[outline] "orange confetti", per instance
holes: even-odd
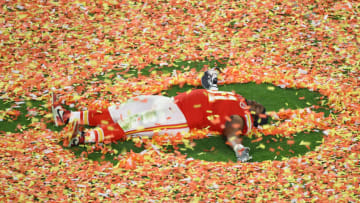
[[[148,1],[142,2],[122,1],[120,5],[117,1],[19,1],[15,3],[4,1],[1,6],[2,19],[0,39],[4,44],[1,49],[0,100],[6,107],[9,102],[36,101],[44,104],[33,104],[41,109],[35,110],[37,116],[25,116],[26,121],[22,121],[24,103],[0,109],[0,127],[13,122],[13,126],[24,131],[9,132],[1,131],[0,163],[2,167],[0,174],[2,187],[6,189],[1,192],[1,200],[17,202],[47,201],[58,202],[71,201],[98,202],[142,202],[156,199],[160,201],[178,200],[198,202],[230,201],[239,202],[255,200],[267,202],[277,202],[283,199],[302,202],[320,201],[357,202],[359,180],[357,136],[360,121],[358,55],[359,39],[357,32],[359,7],[357,1],[306,1],[299,3],[292,1],[264,1]],[[156,135],[142,144],[145,150],[139,153],[130,152],[116,153],[110,145],[87,145],[69,150],[58,145],[64,133],[55,131],[47,125],[50,121],[49,110],[42,109],[49,106],[49,92],[54,91],[64,96],[58,102],[80,110],[106,108],[112,103],[122,103],[139,95],[156,95],[174,86],[185,88],[190,86],[201,87],[198,71],[205,62],[208,69],[213,65],[224,67],[219,82],[220,90],[223,84],[248,83],[265,84],[265,89],[270,83],[279,88],[303,88],[321,94],[319,104],[303,109],[286,109],[271,113],[274,123],[254,132],[267,136],[275,135],[287,139],[286,143],[291,146],[296,144],[292,137],[299,132],[317,130],[324,133],[324,140],[317,150],[299,156],[294,150],[288,150],[294,157],[278,161],[243,163],[210,162],[189,157],[178,151],[174,153],[164,153],[160,148],[169,143],[174,145],[194,139],[206,138],[209,130],[199,130],[188,135]],[[85,157],[93,152],[100,153],[97,160],[89,160]],[[114,152],[114,162],[100,159]],[[318,113],[324,107],[331,110],[330,115]],[[167,68],[176,70],[176,78],[166,72]],[[268,92],[276,93],[277,89],[270,87]],[[281,158],[280,148],[273,147],[280,150],[275,153]],[[146,76],[146,70],[155,72]],[[79,157],[77,150],[84,150]],[[66,138],[62,145],[68,145]],[[255,148],[250,153],[257,153]],[[310,145],[302,143],[309,149]]]
[[[287,144],[290,145],[296,144],[295,143],[295,141],[293,140],[287,140]]]

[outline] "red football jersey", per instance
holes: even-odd
[[[197,89],[189,92],[182,93],[176,96],[175,97],[175,102],[179,107],[187,120],[189,127],[192,129],[196,128],[197,129],[205,128],[209,127],[210,131],[216,131],[222,133],[225,126],[226,121],[230,118],[231,115],[238,115],[242,117],[245,121],[245,125],[243,130],[243,134],[247,134],[251,130],[253,123],[253,119],[251,115],[249,110],[247,110],[247,104],[245,98],[235,93],[230,92],[216,91],[201,89]]]

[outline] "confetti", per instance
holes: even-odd
[[[276,123],[258,131],[264,135],[279,135],[287,139],[299,132],[317,129],[325,134],[323,144],[303,156],[256,163],[208,162],[189,158],[179,152],[163,154],[160,143],[180,144],[187,140],[205,138],[209,132],[199,130],[185,135],[167,136],[154,135],[153,139],[143,139],[142,144],[146,150],[142,153],[127,152],[126,149],[116,154],[117,165],[106,161],[95,162],[85,157],[92,152],[100,152],[102,157],[112,151],[105,145],[86,146],[88,151],[77,157],[71,151],[58,145],[64,134],[52,131],[45,125],[51,121],[50,111],[32,109],[28,116],[37,115],[42,119],[31,119],[29,126],[18,126],[22,132],[1,132],[0,153],[0,182],[4,190],[0,191],[2,201],[24,202],[29,201],[53,202],[76,201],[116,202],[159,201],[233,201],[237,202],[252,201],[276,202],[284,200],[303,202],[319,201],[356,202],[359,197],[359,169],[358,165],[360,109],[359,80],[359,57],[358,16],[360,5],[355,1],[305,1],[300,4],[294,1],[168,1],[164,2],[104,1],[80,1],[4,2],[0,8],[2,15],[0,33],[2,45],[1,53],[0,96],[2,102],[43,101],[49,108],[50,92],[54,91],[63,96],[61,101],[77,109],[106,107],[113,103],[121,103],[136,96],[146,94],[158,94],[174,85],[202,86],[198,74],[187,64],[174,76],[158,73],[166,66],[172,68],[176,61],[198,61],[227,59],[222,76],[224,84],[241,83],[271,84],[283,88],[305,88],[318,92],[327,98],[320,105],[325,105],[333,111],[329,116],[306,109],[287,109],[270,113]],[[14,108],[0,110],[1,126],[10,120],[16,123],[22,112]],[[150,63],[156,73],[146,76],[141,73]],[[295,143],[288,139],[287,143],[295,148]],[[301,146],[310,146],[306,141],[302,141]],[[273,91],[273,86],[267,86],[269,91]],[[265,147],[260,144],[258,149]]]

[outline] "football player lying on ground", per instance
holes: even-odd
[[[128,101],[119,105],[113,105],[106,109],[90,109],[86,111],[80,111],[74,112],[64,109],[56,99],[56,95],[53,95],[53,100],[52,109],[56,126],[68,124],[72,132],[69,136],[69,147],[87,143],[102,143],[105,141],[109,141],[113,142],[123,140],[128,136],[150,136],[155,133],[173,135],[171,134],[185,133],[192,129],[200,129],[209,128],[210,131],[215,131],[223,134],[234,151],[238,161],[245,162],[252,158],[249,154],[250,148],[242,146],[241,139],[241,135],[245,135],[249,133],[253,127],[267,123],[267,119],[264,106],[254,101],[247,100],[240,95],[230,92],[217,91],[216,78],[210,71],[206,71],[202,79],[203,86],[208,89],[197,89],[189,92],[181,93],[174,97],[169,97],[154,95],[139,96],[128,100]],[[79,125],[97,126],[96,128],[80,131]]]

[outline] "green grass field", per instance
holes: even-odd
[[[48,0],[42,1],[1,1],[0,17],[0,202],[359,202],[360,98],[359,84],[360,72],[359,1],[212,1],[208,0],[112,1],[70,1]],[[168,142],[156,136],[152,139],[129,138],[127,141],[104,145],[83,145],[71,148],[64,147],[62,141],[66,135],[65,127],[55,127],[51,114],[50,97],[51,90],[60,96],[70,110],[104,107],[110,103],[124,102],[128,98],[143,94],[161,94],[169,96],[195,88],[200,88],[201,73],[212,67],[218,67],[223,71],[219,76],[220,90],[237,92],[247,98],[262,103],[271,117],[269,124],[243,138],[243,144],[251,148],[250,155],[254,158],[248,163],[238,163],[232,150],[221,135],[205,136],[206,130],[170,138]]]
[[[255,100],[261,103],[266,107],[267,111],[273,111],[277,112],[281,109],[300,109],[314,105],[321,105],[323,96],[316,92],[312,92],[306,89],[284,89],[268,84],[263,84],[248,83],[242,84],[219,85],[219,90],[224,91],[234,91],[242,95],[248,99]],[[256,137],[244,137],[243,144],[251,148],[252,161],[260,162],[266,160],[280,160],[286,157],[297,156],[302,155],[311,150],[322,143],[322,132],[315,130],[310,132],[304,131],[293,136],[294,144],[290,146],[286,143],[290,138],[284,138],[280,135],[265,136],[260,142],[252,142]],[[236,161],[235,155],[230,147],[225,144],[225,139],[221,136],[210,136],[207,138],[194,140],[195,147],[191,149],[182,145],[178,145],[180,152],[194,158],[209,161]],[[4,100],[0,105],[0,109],[4,110],[11,107],[21,112],[17,120],[13,120],[9,117],[5,119],[0,127],[0,131],[11,132],[17,132],[26,129],[31,122],[35,120],[41,120],[42,118],[38,116],[30,117],[26,116],[29,109],[36,108],[46,111],[45,105],[46,101],[26,101],[18,103],[8,103]],[[181,62],[176,65],[179,67],[187,65],[191,69],[195,68],[198,72],[204,70],[204,65],[224,67],[225,63],[217,63],[213,61],[207,61],[203,62]],[[140,152],[145,149],[142,147],[135,147],[133,142],[131,140],[120,143],[112,144],[111,148],[119,152],[129,151]],[[102,161],[106,160],[114,163],[118,162],[114,158],[118,154],[106,154],[104,159],[101,152],[88,153],[88,158],[98,161]],[[163,92],[164,95],[173,96],[180,92],[184,92],[190,89],[202,88],[186,85],[181,88],[178,86],[174,86],[170,89]],[[88,149],[83,146],[69,148],[79,157],[81,153]],[[57,131],[62,130],[62,127],[56,127],[51,123],[46,123],[49,129]],[[173,70],[169,68],[164,68],[160,70],[162,74],[169,74]],[[171,145],[163,149],[170,154],[175,150]],[[324,107],[317,110],[325,113],[325,117],[329,114],[329,110]],[[141,74],[148,75],[151,68],[146,68]],[[303,142],[310,143],[309,148],[300,144]],[[104,80],[108,78],[105,75],[97,79]],[[274,152],[268,149],[276,149]],[[300,100],[299,98],[305,98]]]

